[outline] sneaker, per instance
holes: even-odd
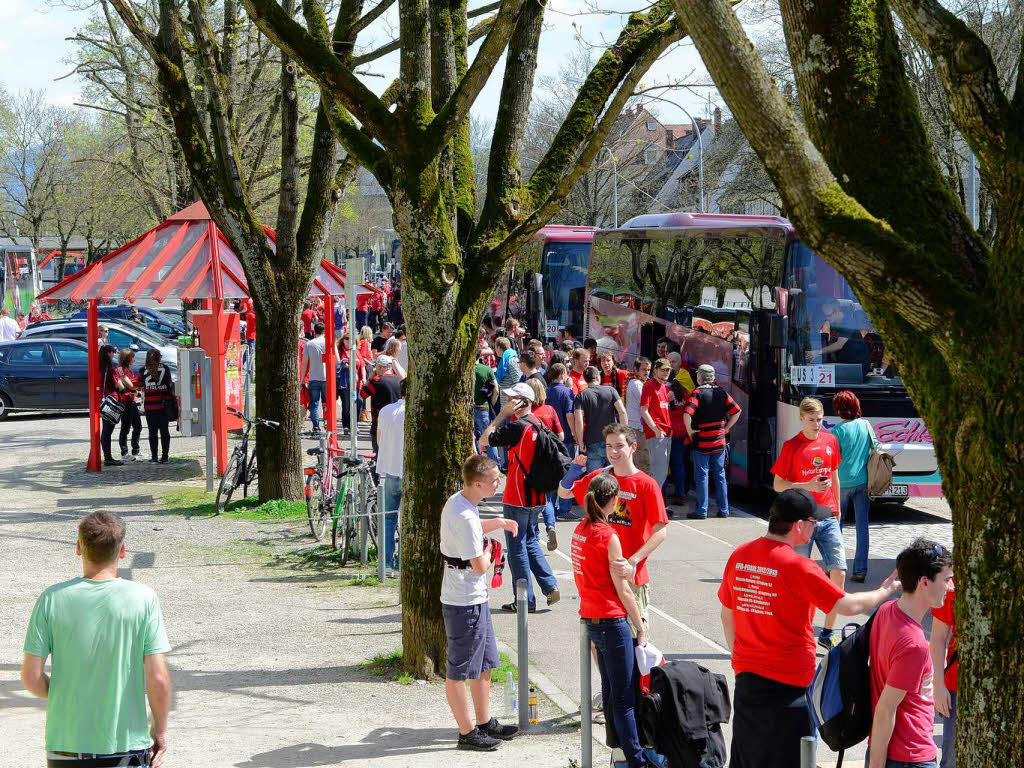
[[[569,513],[556,513],[555,517],[556,521],[569,522],[578,522],[581,518],[571,512]]]
[[[165,456],[166,457],[162,457],[159,461],[160,464],[168,464],[169,462],[169,458]]]
[[[818,645],[827,652],[840,643],[839,642],[837,635],[834,631],[822,630],[819,634],[817,640]]]
[[[560,591],[556,588],[546,594],[547,604],[550,607],[557,603],[560,599]]]
[[[124,462],[117,459],[109,458],[104,461],[105,466],[123,466]]]
[[[155,464],[159,463],[157,457],[153,457],[146,461],[150,464]]]
[[[458,740],[457,749],[476,751],[495,751],[502,742],[498,739],[494,738],[483,733],[480,728],[475,728],[467,734],[460,734]]]
[[[554,527],[552,527],[547,529],[547,551],[555,551],[558,547],[556,531]]]
[[[501,611],[509,613],[517,613],[517,605],[516,600],[508,603],[501,606]],[[537,608],[535,604],[534,605],[530,605],[528,609],[529,613],[537,613]]]
[[[687,519],[696,520],[702,520],[707,519],[707,515],[703,514],[693,511],[686,514]]]
[[[866,573],[855,573],[850,576],[850,581],[858,583],[864,583],[866,579]]]
[[[730,513],[728,512],[723,512],[719,511],[716,516],[719,518],[726,518],[730,517]]]
[[[518,734],[519,730],[518,726],[512,725],[503,725],[498,722],[496,718],[492,717],[490,721],[477,727],[479,731],[482,731],[485,735],[498,740],[507,741],[511,739]]]

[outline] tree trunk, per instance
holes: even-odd
[[[443,566],[439,554],[440,513],[447,499],[461,487],[461,465],[473,451],[471,425],[471,371],[474,360],[476,333],[483,308],[481,300],[465,306],[460,297],[479,292],[473,287],[444,278],[445,262],[461,261],[450,220],[436,201],[416,210],[409,206],[395,208],[395,223],[403,244],[403,306],[408,330],[409,382],[406,404],[402,518],[402,581],[404,669],[422,679],[443,673],[446,656],[446,640],[438,595]],[[422,222],[440,222],[440,226],[424,226]]]
[[[254,309],[257,314],[256,365],[256,416],[280,423],[278,428],[256,427],[256,452],[259,469],[259,497],[262,502],[276,499],[301,500],[303,496],[302,456],[300,434],[304,423],[300,400],[297,371],[299,351],[297,328],[303,301],[303,294],[281,292],[276,303],[267,308],[254,303]]]

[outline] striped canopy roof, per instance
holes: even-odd
[[[121,299],[133,302],[139,299],[153,299],[161,303],[167,299],[236,299],[250,296],[241,261],[200,201],[173,215],[154,228],[41,294],[37,298],[50,301],[60,300]],[[345,274],[343,269],[322,259],[309,292],[310,296],[343,296],[345,292]],[[364,294],[378,289],[359,285],[356,294]],[[274,232],[267,229],[268,245],[275,247]]]

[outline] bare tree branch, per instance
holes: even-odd
[[[350,36],[354,39],[358,33],[371,24],[385,12],[394,4],[395,0],[382,0],[374,8],[369,11],[354,23],[350,30]]]

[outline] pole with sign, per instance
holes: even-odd
[[[357,407],[358,389],[356,359],[356,351],[358,340],[358,329],[356,325],[356,297],[357,287],[364,282],[364,264],[361,258],[344,259],[344,265],[346,272],[345,297],[348,316],[349,340],[349,386],[351,454],[354,458],[357,454],[357,438],[358,416]]]

